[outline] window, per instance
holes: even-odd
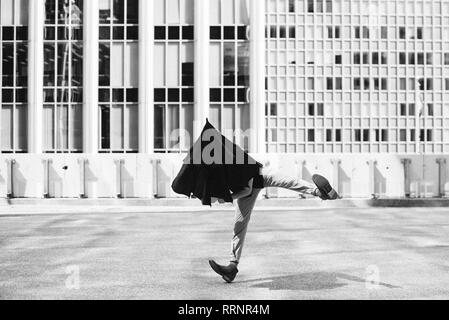
[[[399,39],[406,39],[406,28],[404,27],[399,27]]]
[[[363,38],[365,39],[369,39],[370,37],[370,31],[368,27],[364,26],[363,29]]]
[[[382,26],[381,29],[381,39],[388,39],[388,28],[386,26]]]
[[[314,11],[314,0],[308,0],[308,13],[313,13]]]
[[[444,63],[445,65],[449,65],[449,53],[444,53]]]
[[[418,40],[422,40],[423,38],[423,28],[421,27],[417,27],[417,38]]]
[[[366,52],[364,53],[363,54],[363,64],[369,64],[370,62],[369,54],[370,53]]]
[[[339,26],[335,27],[335,37],[336,39],[340,39],[341,37],[341,30]]]
[[[405,78],[401,78],[399,79],[400,85],[400,90],[407,90],[406,83],[407,83],[407,79]]]
[[[295,39],[296,37],[296,27],[292,26],[290,26],[289,29],[289,38],[291,39]]]
[[[308,112],[309,116],[315,116],[315,104],[311,103],[309,103],[308,106]]]
[[[356,27],[358,26],[354,27],[355,33],[355,37],[356,39],[360,39],[361,38],[360,35],[360,27]]]
[[[432,104],[427,104],[427,116],[432,117],[434,116],[434,105]]]
[[[356,64],[360,64],[361,62],[361,58],[360,53],[354,53],[354,62],[352,63]]]
[[[326,82],[327,84],[327,90],[333,90],[333,78],[327,78]]]
[[[370,79],[368,78],[364,78],[364,90],[370,90]]]
[[[400,52],[399,55],[399,63],[403,65],[407,64],[406,63],[406,53],[402,52]]]
[[[309,129],[308,132],[308,142],[315,142],[315,130],[313,129]]]
[[[83,143],[82,139],[83,135],[82,121],[83,115],[83,36],[82,28],[83,24],[83,0],[78,0],[67,2],[62,0],[54,1],[45,1],[46,17],[44,35],[44,95],[43,118],[43,144],[44,152],[51,153],[78,153],[82,152]]]
[[[100,30],[99,79],[99,117],[100,135],[99,148],[101,153],[133,153],[138,152],[138,81],[139,68],[138,49],[138,0],[113,1],[105,0],[100,3],[100,12],[104,12],[100,19],[100,29],[104,32],[102,37]],[[179,28],[172,29],[159,26],[154,29],[158,39],[173,38],[179,38]]]
[[[406,129],[401,129],[400,132],[400,141],[402,142],[406,142],[407,140],[407,133]]]
[[[335,64],[340,65],[342,64],[342,56],[343,55],[339,54],[335,56]]]
[[[340,90],[344,89],[342,87],[342,79],[341,77],[337,77],[335,80],[335,90]]]
[[[239,137],[235,134],[236,130],[243,132],[245,136],[249,127],[250,111],[248,98],[250,79],[250,45],[247,35],[249,20],[248,11],[244,1],[213,1],[218,10],[221,14],[216,19],[215,24],[222,25],[223,31],[220,39],[218,31],[215,38],[211,39],[209,47],[211,58],[209,62],[210,107],[211,121],[226,137],[240,145],[247,150],[249,146],[249,137]],[[270,25],[268,30],[270,38],[291,39],[296,38],[296,29],[294,25],[285,25]],[[277,111],[277,101],[267,101],[267,114],[273,116]],[[284,14],[295,10],[295,3],[286,0],[281,8]],[[271,86],[271,77],[269,77],[267,85]],[[276,141],[278,136],[272,136]],[[235,140],[242,138],[243,142]]]
[[[381,64],[387,64],[388,62],[388,56],[386,52],[382,52],[381,55]]]
[[[326,12],[328,13],[332,13],[333,11],[333,4],[332,0],[326,0]]]
[[[359,78],[354,78],[354,90],[361,90],[361,79]]]
[[[27,145],[28,105],[27,107],[28,97],[27,89],[28,81],[28,47],[27,43],[28,37],[28,23],[27,19],[28,7],[28,2],[23,0],[0,1],[1,8],[0,9],[0,73],[1,77],[0,88],[0,100],[2,103],[0,109],[0,151],[3,153],[23,153],[27,151]]]
[[[333,37],[333,27],[329,26],[327,28],[327,37],[330,39],[334,38]]]
[[[289,0],[289,13],[294,13],[295,11],[295,0]]]

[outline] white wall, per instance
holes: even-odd
[[[9,160],[14,159],[14,197],[42,198],[48,187],[50,197],[78,198],[82,192],[82,163],[79,159],[87,159],[86,172],[86,192],[89,197],[114,198],[121,192],[125,198],[150,198],[154,195],[164,198],[180,197],[171,191],[171,183],[181,167],[184,154],[154,155],[91,155],[73,154],[71,155],[0,155],[0,197],[5,197],[11,192],[10,187],[11,182]],[[381,196],[394,197],[403,197],[405,193],[403,158],[411,159],[411,184],[420,185],[419,195],[438,196],[438,168],[437,159],[447,158],[446,175],[449,179],[449,156],[424,156],[414,155],[410,156],[390,155],[312,155],[290,154],[272,154],[270,155],[253,155],[257,160],[264,164],[279,168],[283,172],[308,181],[316,172],[326,176],[344,197],[371,197],[373,192]],[[298,197],[295,193],[284,190],[267,190],[269,197]],[[50,183],[47,182],[45,164],[47,159],[51,159],[50,172]],[[120,185],[120,159],[124,160],[122,171],[122,181]],[[68,170],[62,170],[66,165]]]

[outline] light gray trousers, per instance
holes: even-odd
[[[234,234],[232,242],[231,262],[239,264],[249,224],[254,207],[260,193],[264,189],[253,189],[252,193],[250,196],[237,200],[235,217]],[[261,173],[264,181],[264,187],[267,188],[271,187],[282,188],[304,194],[308,194],[312,195],[316,188],[316,186],[310,183],[284,174],[279,171],[273,170],[269,168],[264,168]]]

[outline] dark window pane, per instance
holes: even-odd
[[[235,37],[235,27],[231,26],[225,26],[224,29],[224,39],[229,40],[233,40]]]
[[[124,102],[124,90],[122,89],[113,89],[112,96],[112,101],[115,102]]]
[[[113,27],[113,39],[116,40],[123,40],[124,38],[124,27]]]
[[[72,28],[72,39],[75,40],[83,40],[83,29],[82,27],[78,27],[76,28]]]
[[[154,125],[154,145],[155,149],[164,149],[165,147],[165,109],[163,105],[157,105],[155,106]]]
[[[182,85],[185,86],[193,86],[194,84],[194,63],[190,62],[187,62],[182,64]]]
[[[155,89],[154,94],[154,98],[155,102],[166,102],[166,96],[165,89]]]
[[[238,102],[247,102],[247,89],[238,89]]]
[[[224,102],[234,102],[235,100],[235,89],[224,89]]]
[[[222,101],[221,96],[221,89],[210,89],[210,101],[213,102],[220,102]]]
[[[71,93],[71,102],[77,102],[82,103],[83,101],[83,89],[81,88],[72,88]]]
[[[28,93],[27,89],[16,89],[16,102],[22,103],[26,103],[28,100]]]
[[[190,89],[182,89],[182,102],[194,102],[194,89],[192,88],[188,88]]]
[[[5,103],[10,103],[14,102],[14,93],[13,89],[3,89],[2,92],[2,102]]]
[[[107,106],[102,106],[100,107],[101,127],[101,149],[110,149],[110,108]]]
[[[168,32],[168,39],[172,40],[176,40],[180,39],[180,34],[179,27],[177,26],[170,26]]]
[[[26,27],[17,27],[16,30],[17,30],[16,39],[19,40],[27,40],[28,38],[28,28]]]
[[[127,23],[130,24],[138,24],[138,20],[139,4],[138,6],[139,1],[137,0],[128,0],[127,3]]]
[[[194,27],[192,26],[183,26],[182,29],[182,38],[185,40],[193,40],[194,38]]]
[[[315,130],[313,129],[309,129],[308,132],[308,142],[315,142]]]
[[[220,40],[221,38],[221,27],[217,26],[211,26],[210,29],[210,39],[215,40]]]
[[[179,89],[168,89],[168,102],[179,102],[180,98]]]
[[[243,40],[247,40],[247,33],[246,29],[247,30],[246,26],[239,26],[238,29],[238,39]]]
[[[52,89],[45,89],[44,92],[44,102],[55,102],[54,95],[54,90]]]
[[[111,27],[100,27],[99,30],[99,39],[104,40],[109,40],[111,35],[110,28]]]
[[[315,114],[315,105],[313,103],[309,103],[308,108],[308,112],[309,116],[314,116]]]
[[[14,40],[14,27],[2,27],[2,33],[3,31],[2,39],[5,40]]]
[[[114,23],[123,24],[124,22],[124,0],[113,0],[113,7]]]
[[[129,102],[138,102],[138,89],[136,88],[126,89],[126,101]]]
[[[110,94],[109,89],[99,89],[99,101],[102,102],[109,102],[110,100]]]
[[[2,53],[3,54],[2,61],[2,82],[3,86],[10,87],[14,86],[14,45],[11,43],[5,43],[3,44]]]
[[[130,40],[138,40],[139,38],[139,34],[137,25],[132,27],[127,27],[127,39]]]
[[[55,14],[56,14],[55,10],[56,6],[55,4],[55,0],[46,0],[45,3],[45,11],[46,15],[45,22],[47,24],[54,24],[55,22]]]
[[[53,27],[45,27],[44,32],[44,40],[55,40],[55,28]]]
[[[166,28],[163,26],[156,26],[155,29],[155,39],[158,40],[165,40],[166,36]]]
[[[100,43],[99,48],[99,85],[102,86],[109,86],[110,82],[110,45],[108,44],[104,44]]]

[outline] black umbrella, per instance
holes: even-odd
[[[219,198],[227,202],[233,203],[232,194],[241,191],[247,187],[250,180],[258,176],[262,165],[252,158],[241,148],[226,138],[207,121],[199,139],[190,150],[188,155],[185,159],[180,172],[172,184],[172,188],[176,193],[191,197],[193,196],[201,200],[203,205],[211,205],[211,198]]]

